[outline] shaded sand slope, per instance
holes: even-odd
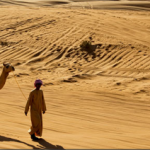
[[[27,132],[30,125],[29,117],[24,117],[24,108],[26,101],[20,92],[11,73],[4,88],[0,92],[0,116],[1,120],[0,127],[0,148],[30,148],[34,149],[39,148],[62,148],[66,149],[81,148],[149,148],[150,144],[149,139],[150,133],[149,131],[150,127],[149,94],[150,90],[149,86],[150,64],[149,54],[150,46],[150,12],[146,11],[129,11],[95,10],[79,9],[33,8],[17,7],[1,6],[0,11],[0,64],[4,61],[11,61],[16,69],[15,74],[20,85],[27,98],[32,89],[34,80],[38,78],[42,79],[44,83],[43,89],[45,93],[45,97],[48,111],[44,116],[44,128],[43,139],[39,143],[31,141]],[[92,52],[80,50],[80,44],[85,40],[92,40]]]
[[[111,0],[113,1],[96,1],[88,0],[90,1],[82,0],[84,1],[80,0],[82,1],[78,0],[76,0],[72,2],[68,5],[71,7],[80,7],[84,8],[99,9],[107,9],[111,10],[109,9],[115,10],[113,9],[117,10],[115,9],[124,10],[148,10],[149,12],[150,8],[150,2],[148,1],[134,1],[122,0],[118,1],[120,0],[115,1]]]

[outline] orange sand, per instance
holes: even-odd
[[[76,148],[80,149],[101,148],[149,148],[150,144],[149,140],[150,134],[150,69],[150,14],[148,5],[148,1],[142,2],[138,2],[138,6],[132,5],[125,5],[123,1],[116,5],[108,6],[113,2],[105,2],[109,8],[103,9],[92,9],[96,2],[91,3],[92,7],[79,7],[78,3],[82,4],[87,2],[69,2],[64,5],[53,5],[53,7],[43,7],[39,1],[34,4],[27,4],[26,6],[18,5],[17,1],[13,1],[9,6],[10,1],[0,1],[0,65],[0,69],[2,69],[2,62],[7,61],[12,62],[16,69],[15,73],[18,81],[27,98],[33,87],[34,80],[38,78],[42,79],[44,83],[43,89],[48,110],[44,116],[44,121],[43,139],[38,142],[32,142],[27,132],[30,126],[30,116],[24,116],[24,109],[26,102],[15,81],[11,72],[4,87],[0,92],[0,149],[26,149],[47,148],[52,149],[57,148],[72,149]],[[81,51],[80,44],[85,40],[92,39],[92,53]],[[128,4],[136,3],[128,1]]]

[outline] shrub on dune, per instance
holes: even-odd
[[[91,52],[91,45],[92,47],[91,41],[83,41],[80,45],[81,50],[83,51],[87,51],[88,53]]]

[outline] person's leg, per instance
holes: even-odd
[[[31,137],[32,140],[38,140],[38,138],[34,135],[36,134],[32,134]]]
[[[35,135],[33,133],[31,136],[31,139],[34,139]]]

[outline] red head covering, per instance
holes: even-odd
[[[43,85],[43,84],[42,80],[38,79],[36,80],[35,81],[34,86],[36,86],[36,84],[40,84]]]

